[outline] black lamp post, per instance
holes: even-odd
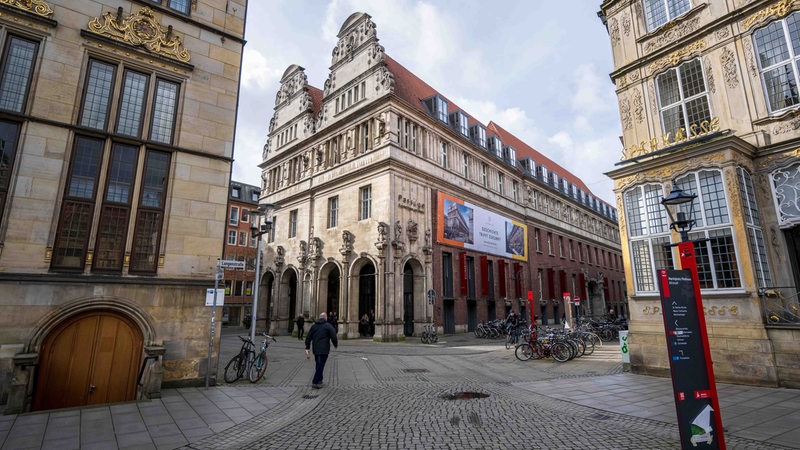
[[[670,219],[670,228],[680,233],[681,242],[689,241],[688,234],[694,226],[696,222],[692,218],[692,203],[697,197],[697,195],[687,193],[680,188],[674,180],[672,190],[668,196],[662,199],[661,203],[665,208]],[[688,212],[684,210],[683,206],[688,206]]]
[[[672,190],[667,197],[662,198],[661,203],[666,210],[670,220],[670,228],[680,234],[680,243],[664,245],[670,252],[672,247],[678,247],[682,272],[689,272],[694,293],[694,302],[689,301],[689,295],[678,295],[680,280],[671,279],[670,271],[665,269],[659,270],[659,278],[661,285],[662,309],[664,317],[673,383],[673,388],[675,392],[679,426],[683,443],[684,434],[691,433],[687,428],[688,422],[698,411],[690,413],[685,399],[693,394],[694,399],[709,399],[714,413],[713,432],[717,439],[712,448],[726,449],[720,409],[713,368],[697,267],[695,244],[704,244],[708,239],[689,240],[689,233],[697,222],[692,217],[694,201],[698,195],[684,192],[674,180]],[[705,380],[701,380],[702,368],[692,374],[684,373],[701,365],[705,365]],[[696,317],[696,326],[692,325],[692,316]],[[696,354],[693,349],[698,349],[698,345],[703,348]],[[680,274],[677,278],[685,279],[685,275]],[[692,392],[687,392],[691,386],[695,388]],[[688,434],[694,439],[701,437]],[[671,287],[675,296],[670,296]]]
[[[251,237],[257,239],[256,251],[257,253],[256,257],[255,276],[253,294],[253,308],[251,316],[251,341],[255,342],[255,332],[257,317],[257,310],[260,281],[261,249],[261,236],[270,233],[272,228],[272,223],[270,218],[276,207],[272,204],[261,204],[256,211],[251,211],[251,215],[258,215],[258,224],[251,218]],[[262,216],[266,218],[262,224],[261,222]]]

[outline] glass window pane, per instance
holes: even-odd
[[[795,55],[800,54],[800,15],[796,12],[786,17],[787,28],[788,26],[793,51]]]
[[[645,13],[648,31],[654,30],[663,24],[667,22],[667,9],[664,0],[644,0],[645,9]]]
[[[147,92],[147,85],[148,77],[140,73],[130,71],[126,71],[124,81],[122,96],[120,103],[119,117],[116,131],[118,133],[130,136],[139,137],[141,132],[141,124],[144,105]]]
[[[690,207],[683,205],[679,207],[679,211],[688,214],[695,222],[696,220],[695,227],[704,227],[704,222],[703,217],[700,211],[700,206],[701,200],[696,200],[692,202]],[[677,185],[688,194],[694,194],[700,197],[694,173],[675,180]]]
[[[141,206],[145,207],[163,209],[164,207],[164,193],[165,193],[169,169],[170,156],[167,152],[149,151],[147,155],[147,159],[143,179]]]
[[[0,216],[2,219],[6,196],[9,188],[11,177],[11,172],[13,169],[20,125],[13,122],[0,121]]]
[[[729,223],[728,208],[721,173],[717,171],[701,171],[699,174],[700,190],[702,194],[702,201],[707,225],[713,225]]]
[[[686,104],[687,122],[691,125],[698,125],[702,122],[711,119],[710,109],[707,96],[703,96],[692,100],[687,101]]]
[[[625,193],[625,202],[626,216],[628,220],[628,231],[630,236],[640,236],[644,234],[645,218],[645,208],[644,208],[641,188],[637,187],[630,190]]]
[[[686,128],[682,109],[681,105],[678,105],[662,111],[662,119],[665,133],[672,133],[673,135],[681,128]]]
[[[749,227],[748,232],[748,239],[751,251],[751,256],[753,260],[753,265],[756,272],[757,283],[761,287],[772,287],[772,282],[771,273],[767,259],[766,250],[763,233],[760,229]]]
[[[98,139],[93,139],[79,136],[77,138],[75,150],[73,157],[71,173],[68,185],[67,196],[72,198],[89,199],[94,199],[94,191],[103,149],[103,141]]]
[[[710,245],[714,261],[714,265],[718,288],[735,288],[741,286],[733,239],[730,227],[725,229],[709,231]]]
[[[62,208],[60,223],[53,252],[52,265],[56,268],[81,269],[84,265],[86,247],[91,225],[93,203],[70,200],[66,199]]]
[[[668,231],[668,221],[665,209],[660,202],[663,196],[663,191],[661,185],[648,185],[644,187],[645,193],[645,200],[647,211],[649,230],[649,234],[664,233]]]
[[[106,201],[126,204],[130,204],[131,193],[137,162],[138,149],[134,146],[118,144],[114,144],[113,151],[111,157],[111,165],[109,169]]]
[[[187,14],[189,13],[190,0],[169,0],[169,7],[171,8]]]
[[[793,106],[799,103],[797,87],[791,63],[787,64],[763,73],[764,83],[767,93],[767,97],[771,110],[774,111]]]
[[[669,15],[669,19],[671,20],[677,17],[690,9],[691,5],[689,0],[667,0]]]
[[[702,68],[699,58],[680,65],[680,71],[681,85],[684,97],[687,98],[706,92]]]
[[[175,121],[179,85],[174,83],[159,79],[156,84],[156,89],[153,108],[153,116],[150,137],[151,140],[168,144],[172,143],[173,132]]]
[[[773,21],[772,23],[758,30],[754,34],[755,44],[759,62],[762,69],[789,59],[789,53],[781,21]]]
[[[655,291],[655,285],[652,264],[650,254],[650,250],[649,241],[645,240],[631,241],[632,264],[633,268],[637,291]]]
[[[120,271],[122,268],[128,225],[129,215],[129,208],[125,206],[104,205],[101,211],[100,220],[98,225],[97,238],[94,257],[92,264],[92,270],[105,270]]]
[[[37,47],[36,43],[12,36],[9,40],[0,80],[0,109],[22,112],[30,83]]]
[[[742,203],[747,224],[751,225],[760,226],[760,214],[755,196],[755,192],[751,174],[741,167],[739,167],[737,171]]]
[[[674,269],[675,267],[671,248],[666,246],[670,244],[670,238],[668,237],[653,238],[652,241],[655,266],[656,269]]]
[[[162,211],[144,210],[139,210],[137,216],[135,228],[134,239],[132,246],[131,253],[130,271],[137,272],[155,272],[157,267],[157,259],[160,237],[161,224],[163,216]]]
[[[87,77],[85,94],[82,108],[81,119],[81,125],[87,127],[98,129],[105,129],[107,121],[112,89],[114,81],[115,68],[113,65],[91,59],[89,66],[89,72]]]

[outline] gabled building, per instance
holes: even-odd
[[[684,209],[696,221],[688,237],[694,242],[715,375],[720,381],[800,387],[797,359],[800,347],[795,336],[800,325],[797,287],[800,283],[800,164],[798,149],[800,142],[798,49],[800,3],[791,1],[605,0],[599,14],[608,29],[615,70],[610,74],[618,95],[624,144],[617,167],[608,174],[615,183],[631,316],[630,325],[631,366],[635,372],[666,374],[669,368],[656,270],[679,266],[677,250],[664,246],[679,241],[660,202],[675,186],[697,196],[692,210]]]
[[[0,1],[0,296],[0,404],[7,413],[136,400],[160,395],[161,386],[202,385],[208,372],[211,308],[206,306],[206,289],[213,287],[216,262],[221,258],[227,217],[227,204],[247,0],[92,0]],[[216,354],[210,376],[214,382]]]
[[[291,333],[295,316],[304,313],[313,316],[322,311],[338,311],[342,337],[359,337],[358,320],[365,315],[375,317],[375,340],[393,341],[417,334],[432,320],[445,333],[473,331],[478,322],[500,317],[512,310],[530,313],[528,295],[532,296],[536,315],[559,321],[564,310],[563,293],[584,298],[582,313],[601,317],[611,307],[625,314],[620,253],[615,210],[595,197],[582,181],[493,122],[483,124],[389,56],[378,41],[375,25],[368,14],[356,13],[343,22],[333,54],[329,73],[321,90],[310,85],[303,67],[291,65],[281,79],[262,162],[262,203],[278,204],[272,234],[266,238],[265,267],[259,301],[271,319],[272,332]],[[582,197],[573,196],[567,187],[580,190]]]
[[[238,326],[243,325],[244,318],[251,317],[254,289],[257,249],[257,239],[252,237],[251,230],[252,224],[257,226],[258,216],[250,214],[257,210],[260,193],[260,187],[235,181],[231,181],[229,189],[228,206],[228,217],[223,255],[224,260],[245,262],[245,269],[225,269],[223,273],[225,294],[222,321],[223,325]]]

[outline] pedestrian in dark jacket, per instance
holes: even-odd
[[[297,317],[296,322],[298,337],[299,340],[302,340],[304,335],[304,329],[305,319],[303,315],[302,314]]]
[[[332,325],[327,321],[327,314],[323,312],[312,326],[307,335],[305,341],[305,350],[307,359],[310,359],[310,349],[313,342],[313,351],[315,358],[316,368],[314,376],[312,380],[312,387],[316,389],[323,387],[323,371],[330,352],[330,346],[332,342],[334,348],[338,348],[338,341],[336,332]]]

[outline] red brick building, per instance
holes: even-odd
[[[231,180],[228,201],[226,234],[225,232],[224,259],[229,260],[236,260],[245,262],[245,270],[224,270],[224,284],[225,292],[222,323],[228,325],[241,326],[244,318],[249,316],[252,312],[253,292],[255,276],[256,255],[256,240],[251,237],[251,220],[258,220],[258,216],[251,216],[250,212],[257,209],[260,191],[259,187],[238,182]]]

